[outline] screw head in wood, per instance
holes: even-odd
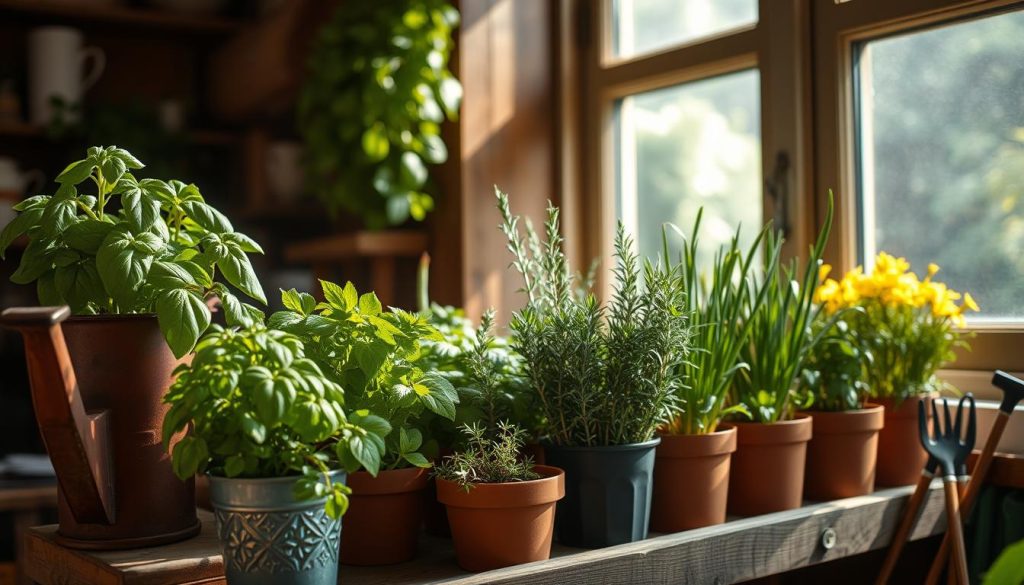
[[[838,537],[837,532],[831,527],[827,527],[822,533],[820,539],[822,547],[826,550],[831,550],[836,545]]]

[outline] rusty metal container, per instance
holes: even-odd
[[[59,487],[59,540],[66,546],[79,549],[108,550],[156,546],[190,538],[199,532],[200,525],[196,515],[194,480],[183,482],[173,474],[170,459],[161,442],[161,425],[167,409],[161,400],[172,381],[172,371],[178,364],[162,336],[155,315],[130,315],[70,317],[68,307],[8,308],[0,317],[1,324],[21,331],[25,342],[33,404],[42,436],[57,475]]]

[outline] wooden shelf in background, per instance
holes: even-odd
[[[986,479],[986,483],[1001,487],[1020,489],[1024,489],[1024,455],[1005,453],[996,453],[993,460]],[[969,465],[973,467],[980,453],[979,449],[975,450],[968,461]]]
[[[209,34],[225,35],[236,31],[243,25],[239,21],[213,16],[200,16],[150,8],[149,9],[115,5],[96,5],[65,1],[43,0],[0,0],[0,11],[15,12],[28,16],[58,18],[70,21],[109,24],[130,25],[152,29],[198,34]]]
[[[658,585],[700,583],[734,583],[772,575],[887,547],[913,486],[879,491],[872,495],[804,506],[795,510],[734,520],[721,525],[667,535],[654,535],[643,541],[596,550],[583,550],[554,545],[553,559],[471,575],[457,567],[451,540],[423,535],[418,556],[413,562],[381,567],[340,567],[340,580],[347,585],[423,585],[441,583],[448,585],[541,585],[571,583],[607,583],[640,582]],[[54,543],[55,526],[32,528],[26,542],[29,576],[41,585],[75,582],[134,584],[175,583],[223,583],[223,563],[210,512],[199,511],[203,527],[200,536],[178,544],[131,551],[100,552],[70,551]],[[945,532],[945,518],[941,482],[935,481],[924,502],[919,519],[909,538],[917,540]],[[827,550],[822,544],[822,533],[829,528],[835,531],[835,544]]]
[[[428,242],[427,233],[416,231],[384,230],[386,231],[360,231],[352,233],[335,235],[290,245],[286,250],[285,257],[290,262],[316,264],[338,262],[358,258],[367,258],[387,256],[396,257],[417,257],[427,249]]]

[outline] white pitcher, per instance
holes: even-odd
[[[29,107],[31,123],[41,126],[49,124],[55,113],[51,101],[53,97],[60,97],[66,105],[78,105],[85,91],[97,82],[105,67],[105,54],[98,47],[84,47],[84,35],[77,29],[60,26],[47,26],[33,29],[29,35]],[[75,121],[78,112],[66,112],[66,121]],[[92,62],[87,72],[83,74],[87,60]]]

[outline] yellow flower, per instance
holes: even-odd
[[[819,282],[825,282],[828,275],[831,272],[832,266],[828,264],[823,264],[819,267],[818,278]]]
[[[963,302],[963,306],[972,311],[976,312],[980,311],[980,307],[969,293],[964,293]]]
[[[839,308],[839,304],[842,300],[839,283],[833,279],[826,279],[815,291],[815,295],[814,302],[818,304],[824,304],[828,313],[833,313]]]
[[[928,272],[925,281],[929,281],[940,269],[938,265],[934,263],[929,263],[928,268]]]

